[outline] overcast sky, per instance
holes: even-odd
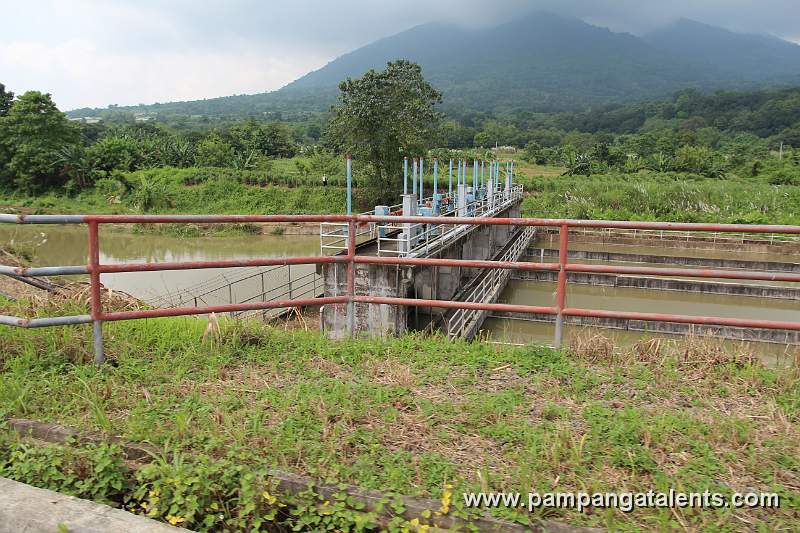
[[[773,34],[800,43],[800,0],[261,0],[0,0],[0,82],[17,93],[32,89],[50,92],[61,109],[196,99],[274,90],[358,46],[422,23],[433,21],[470,25],[494,24],[534,9],[544,9],[578,17],[613,30],[641,33],[682,16],[739,31]]]

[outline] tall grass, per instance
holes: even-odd
[[[627,354],[615,355],[614,347],[596,339],[573,340],[571,350],[557,351],[542,347],[498,348],[410,334],[396,339],[330,341],[318,333],[222,321],[219,338],[213,343],[201,344],[205,322],[184,317],[107,324],[106,349],[116,366],[98,370],[83,362],[90,342],[88,327],[22,331],[0,328],[0,415],[28,417],[150,442],[211,461],[235,452],[235,461],[242,466],[261,464],[369,488],[439,498],[449,483],[459,491],[589,491],[710,490],[726,493],[751,487],[780,493],[784,502],[779,510],[693,510],[676,517],[657,509],[639,509],[629,515],[613,510],[589,514],[559,508],[532,515],[616,530],[666,529],[737,530],[743,519],[755,529],[789,528],[796,520],[800,494],[792,480],[797,476],[800,435],[800,376],[795,369],[765,369],[754,358],[720,352],[716,346],[643,344]],[[511,510],[493,511],[519,521],[528,517]],[[20,304],[6,304],[2,314],[21,314]]]
[[[778,224],[800,224],[800,186],[784,185],[773,185],[758,179],[714,180],[665,174],[642,174],[636,175],[612,175],[556,177],[526,180],[526,188],[532,193],[523,203],[523,213],[528,216],[588,219],[644,220],[680,222],[751,223]]]

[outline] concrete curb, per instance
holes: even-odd
[[[0,478],[0,533],[55,533],[66,530],[70,533],[102,533],[115,532],[138,533],[176,533],[187,530],[175,527],[105,505],[43,489],[38,488],[4,478]]]
[[[32,420],[11,418],[6,420],[10,428],[22,437],[57,444],[64,444],[70,438],[82,443],[97,443],[110,441],[120,445],[128,460],[142,463],[150,460],[157,449],[149,445],[127,442],[119,438],[79,433],[73,429],[50,423],[44,423]],[[276,482],[280,491],[286,494],[296,494],[312,488],[317,494],[331,500],[335,494],[344,491],[354,500],[363,504],[368,511],[377,511],[380,503],[389,496],[379,491],[363,489],[355,486],[347,486],[343,489],[338,485],[322,484],[310,477],[277,470],[272,470],[269,475]],[[602,533],[602,529],[573,526],[549,521],[539,522],[531,526],[525,526],[485,515],[469,522],[480,531],[506,532],[567,533]],[[408,520],[424,517],[425,512],[440,507],[440,502],[435,500],[402,496],[403,504],[407,510],[401,516]],[[447,515],[434,520],[430,530],[462,528],[467,525],[463,520]],[[3,529],[3,517],[6,505],[0,496],[0,533],[8,531],[57,531],[52,519],[47,529]],[[149,530],[117,529],[89,529],[81,530],[69,528],[70,532],[140,531],[144,532]],[[43,507],[42,499],[30,508],[39,509]],[[167,531],[186,531],[170,527]]]

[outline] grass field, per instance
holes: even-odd
[[[565,176],[542,178],[526,178],[524,182],[529,195],[523,203],[523,215],[537,217],[620,220],[650,220],[654,221],[771,224],[800,224],[800,185],[773,185],[758,179],[739,179],[719,180],[675,174],[642,173],[627,175]]]
[[[601,174],[589,176],[562,176],[563,168],[536,166],[519,160],[516,167],[515,182],[524,184],[528,196],[523,203],[523,215],[538,217],[563,217],[581,219],[644,220],[660,221],[773,224],[800,224],[800,185],[789,182],[776,184],[768,175],[746,178],[712,179],[684,173],[660,173],[645,171],[633,174]],[[324,214],[345,212],[345,189],[335,186],[321,187],[314,176],[299,177],[289,174],[271,178],[261,171],[238,171],[231,169],[205,168],[175,169],[166,168],[134,172],[125,177],[132,189],[126,190],[117,182],[105,179],[94,188],[72,196],[49,194],[38,196],[12,195],[0,196],[0,204],[7,210],[38,213],[141,213],[248,214]],[[363,189],[357,187],[353,193],[356,211],[369,211],[373,205]],[[294,160],[279,160],[289,173]],[[440,191],[448,188],[446,175],[441,175]],[[432,191],[432,177],[427,173],[426,191]]]
[[[756,489],[781,495],[781,509],[639,509],[630,513],[600,509],[584,512],[548,509],[529,514],[518,510],[495,510],[497,515],[521,522],[541,518],[621,530],[790,530],[800,521],[800,375],[796,369],[768,369],[746,354],[730,354],[713,343],[694,341],[672,345],[643,341],[627,351],[613,350],[599,338],[575,338],[564,352],[539,347],[503,348],[411,335],[396,339],[331,342],[316,332],[290,331],[258,324],[223,324],[219,336],[202,342],[205,321],[174,318],[106,324],[106,346],[116,365],[99,370],[90,365],[90,329],[83,327],[23,331],[0,327],[0,415],[30,418],[152,443],[179,455],[134,475],[128,472],[113,448],[89,448],[72,454],[29,447],[5,434],[0,442],[0,475],[121,505],[192,528],[217,531],[239,519],[277,520],[274,507],[244,508],[243,491],[262,491],[248,473],[271,467],[390,492],[452,500],[453,512],[459,512],[464,490],[515,491],[635,491],[664,490],[733,492]],[[0,314],[29,314],[25,304],[4,304]],[[303,520],[328,516],[315,506],[306,509]],[[76,312],[81,309],[39,309],[40,314]],[[342,521],[353,527],[354,516],[337,515]]]

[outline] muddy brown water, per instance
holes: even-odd
[[[319,255],[319,237],[304,235],[279,236],[265,235],[221,236],[192,238],[146,234],[131,234],[100,227],[100,261],[107,264],[200,261]],[[123,291],[147,302],[163,303],[167,301],[178,303],[178,294],[188,290],[193,294],[202,294],[207,290],[250,275],[261,268],[230,268],[151,272],[113,273],[101,275],[101,281],[104,286],[113,290]],[[34,253],[33,266],[86,265],[88,253],[88,240],[86,227],[82,226],[0,226],[0,242],[13,243]],[[234,286],[233,299],[238,301],[261,292],[261,280],[259,276]],[[231,295],[225,287],[202,297],[198,303],[209,305],[227,303]],[[285,284],[288,280],[285,269],[265,277],[265,290]],[[314,265],[292,265],[292,274],[295,279],[314,271]]]
[[[645,290],[631,288],[569,284],[567,288],[567,303],[571,307],[620,311],[647,312],[699,316],[713,316],[800,322],[800,301],[730,295],[707,294],[662,290]],[[578,250],[650,255],[704,257],[710,258],[784,262],[800,262],[800,254],[787,253],[783,250],[768,253],[749,250],[741,251],[732,246],[728,249],[684,249],[658,246],[657,242],[638,245],[623,244],[576,242],[570,244],[570,250]],[[553,343],[553,323],[547,323],[489,317],[483,328],[490,338],[498,342],[521,343]],[[555,306],[555,282],[511,280],[499,300],[504,303],[544,306]],[[725,345],[733,349],[749,349],[759,354],[772,364],[794,360],[800,347],[774,343],[744,343],[737,341],[724,341]],[[630,345],[645,337],[660,337],[675,339],[673,335],[618,330],[607,328],[592,328],[620,345]],[[785,286],[798,286],[792,283],[747,281],[743,280],[739,283]],[[551,247],[553,239],[547,236],[531,247]],[[575,263],[631,264],[629,263],[570,259]],[[566,326],[566,336],[573,335],[586,328],[582,326]],[[639,266],[668,267],[671,265],[635,263]],[[545,263],[558,260],[544,257]]]

